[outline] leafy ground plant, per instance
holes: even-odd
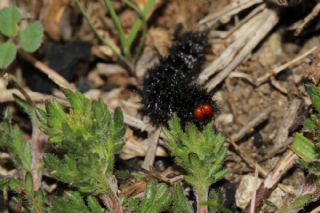
[[[43,205],[44,200],[43,199],[44,196],[42,191],[34,191],[33,186],[31,173],[32,157],[31,145],[30,141],[25,141],[19,127],[11,123],[11,113],[7,109],[4,114],[4,121],[0,125],[0,147],[5,148],[9,151],[13,158],[15,164],[17,168],[21,171],[20,178],[8,178],[0,179],[0,189],[5,190],[10,190],[16,192],[13,199],[17,206],[21,210],[23,208],[31,212],[38,212],[36,213],[44,212]],[[29,202],[24,202],[25,199]]]
[[[227,150],[224,146],[224,139],[223,135],[215,133],[212,122],[206,125],[201,132],[194,124],[187,124],[186,131],[183,131],[178,118],[175,116],[169,123],[169,128],[165,130],[165,134],[168,140],[167,147],[170,151],[172,156],[174,156],[177,164],[185,169],[187,173],[184,179],[186,182],[192,186],[196,197],[197,207],[197,212],[201,213],[208,212],[207,204],[208,200],[209,186],[223,178],[227,172],[227,170],[223,168],[223,163],[227,155]],[[181,198],[175,202],[177,203],[184,202],[179,195],[174,197]],[[192,208],[186,211],[191,212]]]
[[[16,56],[17,52],[17,46],[23,50],[27,52],[33,52],[38,49],[42,41],[43,33],[43,28],[40,22],[36,21],[28,25],[25,29],[20,29],[19,24],[22,19],[21,15],[18,9],[13,7],[7,7],[0,10],[0,70],[4,69],[10,65],[14,60]]]
[[[135,61],[140,54],[144,43],[145,37],[147,30],[147,18],[150,14],[152,10],[156,0],[147,0],[142,11],[132,0],[123,0],[124,3],[136,12],[138,16],[128,34],[127,36],[121,24],[119,18],[115,10],[112,5],[112,0],[104,0],[104,4],[111,17],[113,23],[118,33],[119,38],[121,47],[121,52],[119,52],[107,41],[98,33],[96,29],[85,10],[83,5],[81,4],[80,0],[75,0],[75,4],[76,3],[80,11],[86,20],[89,24],[92,30],[100,41],[107,47],[111,49],[113,53],[117,56],[117,58],[130,68],[132,69],[132,60]],[[138,44],[137,48],[134,48],[135,51],[134,58],[132,53],[133,49],[132,47],[134,42],[137,38],[141,30],[143,31]]]
[[[121,199],[118,194],[118,184],[114,175],[115,155],[121,151],[122,146],[120,142],[126,130],[124,125],[122,112],[117,108],[112,116],[105,104],[101,100],[95,101],[90,100],[80,93],[65,90],[64,93],[67,98],[70,107],[66,108],[55,100],[48,102],[45,109],[36,108],[20,98],[16,97],[18,103],[30,116],[38,119],[40,129],[48,135],[50,149],[44,155],[41,171],[65,185],[63,193],[48,195],[42,187],[36,190],[33,186],[32,165],[33,158],[32,143],[23,139],[21,130],[11,123],[11,114],[6,110],[4,121],[0,125],[0,146],[7,149],[12,155],[15,163],[23,175],[16,177],[6,178],[0,183],[1,188],[16,192],[17,196],[17,203],[21,203],[20,207],[32,212],[109,212],[120,213],[127,209],[131,212],[142,213],[158,213],[171,208],[176,212],[194,212],[184,192],[183,187],[179,184],[173,189],[163,183],[158,183],[154,180],[149,180],[142,199]],[[183,131],[178,118],[174,117],[169,123],[169,127],[165,132],[168,139],[168,148],[176,159],[177,163],[187,171],[185,181],[193,187],[197,202],[197,212],[207,212],[207,205],[215,206],[213,211],[230,212],[221,205],[217,198],[208,201],[208,194],[210,185],[223,178],[226,172],[222,165],[227,153],[224,143],[224,137],[214,132],[212,123],[205,126],[202,132],[191,124],[187,125],[186,131]],[[99,202],[100,200],[104,205],[103,207]]]
[[[298,212],[310,203],[315,201],[320,198],[320,147],[318,143],[320,136],[320,88],[309,85],[307,87],[307,91],[310,96],[312,101],[312,105],[315,111],[311,114],[309,118],[305,119],[304,124],[305,134],[309,135],[307,137],[302,133],[296,133],[294,137],[294,141],[290,148],[294,152],[301,158],[298,162],[301,168],[308,172],[308,175],[305,182],[302,186],[296,193],[292,201],[284,205],[279,212],[283,213],[292,212]]]
[[[49,152],[44,159],[47,167],[57,179],[72,186],[77,188],[79,192],[92,194],[102,197],[107,200],[108,207],[116,212],[121,211],[121,207],[117,195],[117,186],[115,178],[112,176],[116,154],[121,150],[122,145],[119,141],[125,132],[122,113],[120,109],[116,109],[112,117],[105,104],[101,100],[97,101],[91,101],[79,93],[74,93],[66,89],[65,94],[70,104],[70,111],[66,113],[62,105],[55,101],[50,102],[47,106],[46,112],[38,110],[38,116],[41,122],[43,131],[48,134],[50,141],[58,152],[56,153],[65,153],[62,158]]]

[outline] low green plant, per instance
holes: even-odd
[[[105,196],[118,205],[114,208],[121,208],[117,194],[117,186],[113,176],[115,156],[121,150],[122,145],[119,141],[126,131],[123,121],[123,116],[120,108],[116,109],[113,116],[102,101],[91,101],[85,97],[80,93],[75,93],[69,90],[65,90],[65,94],[70,104],[69,112],[65,112],[64,107],[56,101],[52,101],[47,104],[46,111],[37,110],[37,114],[40,121],[42,130],[48,135],[50,141],[57,153],[64,153],[62,157],[52,153],[46,154],[44,161],[51,174],[59,180],[72,186],[77,188],[79,192],[92,194],[98,196]]]
[[[7,149],[11,155],[18,170],[21,174],[18,178],[8,177],[3,178],[2,181],[0,178],[0,189],[8,189],[16,192],[13,199],[21,210],[22,207],[26,209],[31,212],[38,212],[36,213],[44,212],[44,206],[43,191],[34,191],[33,186],[31,172],[32,172],[31,167],[32,159],[31,142],[23,139],[23,135],[18,126],[12,124],[11,119],[11,113],[7,109],[4,114],[4,121],[0,125],[0,147]],[[22,202],[26,199],[29,202]]]
[[[130,203],[130,212],[141,213],[157,213],[161,212],[167,208],[168,208],[171,203],[172,195],[172,194],[169,188],[166,184],[162,183],[158,183],[154,180],[149,180],[149,181],[146,188],[143,199],[140,201],[131,199],[129,203]]]
[[[19,25],[22,19],[21,15],[18,9],[14,7],[7,7],[0,10],[0,70],[7,67],[13,62],[16,57],[17,51],[17,47],[18,47],[27,52],[33,52],[38,49],[42,41],[43,33],[43,28],[39,20],[29,24],[25,29],[21,29]]]
[[[196,197],[197,207],[197,212],[207,212],[207,207],[209,188],[211,185],[223,178],[226,174],[227,170],[223,168],[223,163],[227,155],[227,150],[224,144],[224,136],[216,133],[213,129],[213,123],[211,122],[205,126],[201,132],[194,124],[187,124],[186,131],[183,131],[178,118],[175,115],[172,120],[169,121],[169,128],[164,131],[168,141],[167,146],[175,160],[177,164],[186,170],[187,174],[184,178],[185,181],[192,186]],[[179,198],[175,203],[186,203],[180,196],[174,196]],[[189,210],[182,210],[188,212],[193,211],[189,207]]]
[[[31,212],[90,212],[94,213],[103,212],[123,212],[126,207],[130,212],[141,213],[158,213],[171,208],[176,212],[193,212],[190,202],[184,194],[184,188],[179,184],[173,189],[163,183],[158,183],[154,180],[148,180],[143,199],[122,199],[118,196],[117,183],[114,173],[115,155],[120,152],[122,146],[120,142],[125,130],[121,109],[116,109],[112,116],[105,104],[101,100],[95,101],[90,100],[80,93],[65,90],[64,93],[68,101],[68,108],[53,100],[48,102],[45,108],[38,108],[20,98],[16,97],[16,101],[33,119],[37,119],[39,129],[48,135],[49,143],[49,152],[45,153],[40,171],[65,184],[63,195],[54,194],[49,196],[43,188],[35,190],[33,186],[32,166],[33,152],[32,143],[23,139],[21,129],[11,123],[11,114],[6,110],[4,120],[0,125],[0,146],[6,148],[12,155],[21,175],[14,177],[8,177],[1,181],[0,188],[16,192],[17,204],[21,203],[21,207]],[[227,150],[224,146],[224,137],[214,132],[212,123],[206,125],[202,131],[198,130],[193,124],[187,124],[186,131],[182,131],[178,117],[174,117],[169,123],[169,128],[164,131],[168,141],[167,147],[176,159],[177,164],[186,170],[185,181],[193,187],[197,200],[197,212],[203,212],[207,209],[206,205],[213,206],[214,211],[228,212],[220,203],[217,198],[208,199],[209,186],[221,179],[227,173],[223,166],[223,162],[227,154]]]
[[[156,0],[147,0],[142,11],[132,0],[122,0],[125,4],[135,11],[138,15],[138,16],[128,34],[127,36],[121,24],[119,18],[115,10],[112,5],[112,0],[104,0],[104,4],[111,17],[111,19],[118,33],[119,38],[121,47],[121,52],[119,52],[107,41],[98,33],[90,18],[86,12],[83,6],[79,0],[74,0],[83,16],[89,24],[92,30],[100,41],[107,47],[110,48],[117,58],[130,68],[132,69],[132,61],[135,61],[140,54],[143,46],[147,30],[147,18],[150,14],[152,10]],[[133,44],[136,40],[142,29],[142,34],[139,40],[139,44],[138,44],[137,48],[133,48]],[[135,50],[134,57],[132,51]]]
[[[305,170],[308,171],[308,175],[306,179],[307,180],[297,192],[291,202],[289,202],[282,207],[279,212],[283,213],[292,212],[297,212],[302,209],[308,204],[317,200],[320,198],[320,147],[318,143],[320,136],[320,88],[311,85],[307,85],[306,89],[311,98],[312,104],[315,111],[309,116],[311,117],[305,119],[304,124],[304,130],[308,134],[310,138],[308,138],[301,133],[296,133],[294,136],[294,141],[290,148],[293,152],[299,156],[298,164]]]

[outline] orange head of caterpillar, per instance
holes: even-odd
[[[201,122],[202,122],[208,119],[209,118],[210,120],[213,116],[214,115],[213,108],[210,104],[206,103],[199,105],[195,107],[193,111],[193,115],[195,118],[197,120]]]

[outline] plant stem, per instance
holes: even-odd
[[[10,80],[14,85],[23,95],[32,108],[31,110],[27,112],[29,115],[31,120],[32,126],[32,138],[31,142],[32,152],[32,157],[31,170],[33,186],[33,191],[37,191],[39,190],[41,186],[42,176],[41,167],[43,151],[42,148],[42,143],[40,133],[39,124],[37,118],[35,114],[35,105],[32,100],[28,94],[17,82],[15,78],[11,76]]]
[[[96,28],[95,27],[92,23],[89,17],[85,11],[83,6],[80,2],[80,0],[74,0],[78,7],[81,13],[88,23],[90,27],[96,36],[100,41],[101,42],[106,46],[111,49],[114,54],[115,54],[117,58],[123,62],[128,68],[132,69],[132,65],[128,62],[126,58],[124,57],[109,43],[98,33]]]
[[[208,208],[206,204],[203,203],[207,203],[208,199],[208,187],[204,187],[206,188],[200,188],[196,189],[195,187],[194,192],[196,197],[197,209],[197,213],[208,213]]]
[[[31,172],[32,176],[33,188],[34,191],[38,191],[40,189],[41,185],[42,175],[41,171],[42,153],[43,155],[42,148],[42,144],[39,127],[38,122],[36,119],[36,116],[33,112],[33,115],[31,119],[32,121],[32,159]]]
[[[100,193],[99,197],[103,203],[110,211],[110,212],[115,213],[122,213],[123,211],[118,198],[109,194],[105,193],[101,194]]]
[[[147,22],[146,17],[143,12],[144,11],[141,11],[139,7],[137,7],[134,3],[129,0],[123,0],[126,4],[136,12],[139,16],[138,18],[142,19],[143,23],[143,30],[140,40],[139,38],[139,43],[137,48],[136,49],[135,55],[133,61],[136,61],[140,55],[143,47],[147,31]]]
[[[133,42],[135,39],[138,33],[142,26],[142,25],[146,24],[146,18],[149,14],[151,10],[152,9],[155,2],[155,0],[148,0],[141,14],[139,14],[140,16],[135,22],[133,25],[129,34],[126,41],[126,45],[125,45],[128,50],[130,50]],[[143,40],[139,41],[142,42],[143,42],[144,39],[143,37]]]
[[[110,0],[104,0],[105,5],[108,11],[109,12],[113,22],[118,32],[120,40],[121,45],[124,49],[126,41],[126,39],[124,31],[122,27],[119,19],[114,9]]]

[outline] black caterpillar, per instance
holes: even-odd
[[[191,122],[200,127],[205,123],[212,119],[217,110],[216,104],[211,95],[203,89],[198,86],[193,82],[201,70],[201,68],[205,60],[205,55],[207,52],[208,40],[206,35],[202,33],[192,32],[187,32],[178,38],[171,48],[170,48],[168,56],[161,58],[159,64],[149,70],[149,74],[144,81],[144,87],[142,97],[142,101],[145,107],[145,114],[149,116],[153,124],[158,125],[165,125],[175,112],[180,119],[183,126],[188,122]]]

